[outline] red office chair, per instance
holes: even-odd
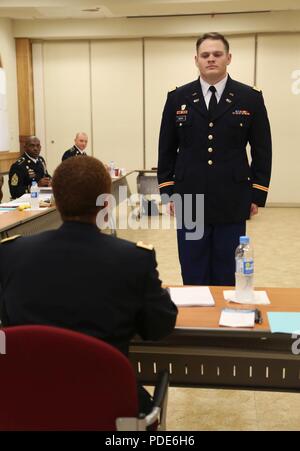
[[[103,341],[73,331],[47,326],[19,326],[2,329],[1,337],[2,341],[1,349],[3,354],[3,338],[5,333],[6,345],[6,353],[0,356],[0,383],[1,389],[0,430],[146,430],[147,426],[156,422],[162,414],[159,406],[155,405],[153,411],[146,418],[138,418],[138,405],[135,374],[128,359],[116,349]],[[162,397],[167,391],[168,377],[164,374],[163,389],[159,391],[158,401],[162,403]]]

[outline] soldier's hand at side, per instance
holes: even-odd
[[[44,177],[40,179],[38,183],[38,186],[42,187],[46,187],[49,186],[50,180],[50,178],[48,177]]]
[[[174,216],[175,214],[175,207],[174,202],[169,202],[168,204],[167,202],[166,209],[167,213],[171,216]]]
[[[258,206],[256,204],[252,203],[250,209],[250,217],[251,217],[257,214],[258,212]]]

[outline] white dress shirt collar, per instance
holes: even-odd
[[[38,158],[34,158],[27,154],[27,152],[25,152],[26,157],[30,159],[31,160],[36,164],[38,160]]]
[[[226,74],[226,76],[220,81],[214,85],[216,89],[216,96],[218,103],[219,101],[225,88],[228,78],[228,74]],[[211,92],[209,89],[211,85],[204,80],[200,77],[200,83],[202,91],[205,101],[207,101],[208,102],[211,96]]]
[[[86,151],[82,150],[79,148],[74,144],[74,147],[82,154],[86,153],[84,152]]]

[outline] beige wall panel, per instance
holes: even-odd
[[[45,118],[46,142],[46,157],[49,171],[52,173],[56,166],[60,163],[63,152],[72,146],[76,132],[83,131],[87,133],[90,139],[87,152],[91,154],[91,117],[90,82],[89,43],[83,42],[73,41],[71,42],[45,42],[43,51],[44,61]]]
[[[91,43],[91,69],[92,91],[92,104],[94,147],[94,156],[105,162],[113,159],[117,166],[129,169],[135,169],[143,166],[143,73],[142,40],[119,40],[117,41],[95,41]]]
[[[257,71],[257,85],[262,89],[269,114],[272,129],[273,147],[273,165],[271,186],[268,201],[276,203],[300,203],[300,180],[299,176],[300,160],[300,129],[299,125],[300,111],[300,33],[296,34],[260,36],[258,40]]]
[[[252,36],[236,36],[228,37],[229,42],[230,46],[230,51],[232,55],[232,59],[231,63],[228,67],[228,71],[231,77],[241,82],[252,86],[254,83],[255,61],[255,38],[252,34]]]
[[[173,88],[189,82],[198,77],[198,71],[194,62],[196,38],[161,39],[145,39],[145,130],[146,152],[146,169],[157,166],[157,154],[159,131],[162,112],[168,91]],[[233,55],[233,59],[229,69],[230,75],[242,82],[249,84],[253,84],[254,74],[254,58],[255,48],[253,36],[245,36],[241,37],[233,37],[229,39]]]
[[[145,131],[146,169],[157,166],[158,143],[161,118],[168,91],[187,83],[197,78],[198,74],[194,61],[195,51],[195,38],[180,38],[176,39],[145,39]]]

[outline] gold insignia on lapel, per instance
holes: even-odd
[[[18,176],[15,172],[15,175],[14,173],[11,179],[11,185],[13,186],[17,186],[18,184],[19,178],[18,180]]]
[[[227,104],[228,103],[232,103],[232,100],[231,100],[227,98],[226,99]]]
[[[0,241],[0,244],[3,244],[7,242],[12,241],[20,237],[22,235],[15,235],[4,239]]]
[[[151,250],[150,251],[154,249],[154,246],[151,244],[146,244],[142,242],[144,241],[138,241],[136,244],[136,246],[147,250]]]
[[[254,86],[251,88],[259,92],[261,92],[261,91],[258,87]]]
[[[181,106],[181,110],[185,110],[186,108],[186,104],[182,104]]]

